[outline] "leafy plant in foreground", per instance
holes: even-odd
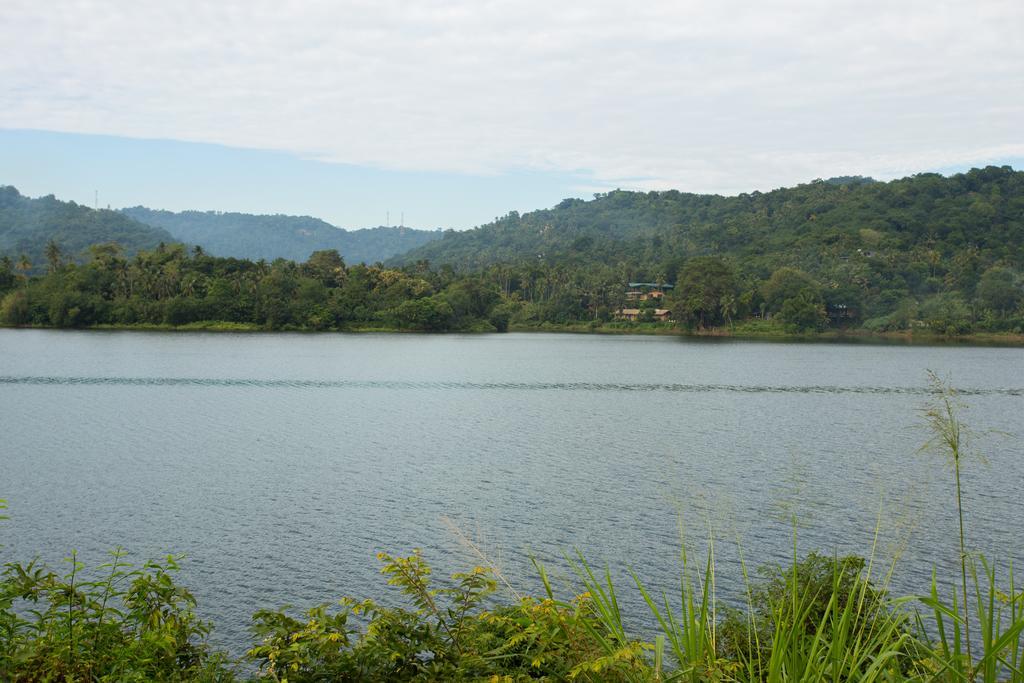
[[[69,681],[232,680],[233,674],[222,655],[212,655],[205,639],[211,628],[194,614],[195,601],[190,592],[174,583],[171,575],[178,569],[177,558],[171,557],[134,567],[128,563],[122,550],[112,552],[111,561],[99,567],[102,579],[84,578],[84,567],[74,553],[67,559],[71,569],[61,575],[35,562],[6,564],[0,578],[0,681]]]
[[[257,612],[253,631],[262,641],[248,653],[258,665],[260,675],[277,681],[302,682],[312,681],[507,680],[543,679],[593,681],[651,680],[641,642],[625,640],[622,631],[609,629],[600,614],[607,604],[587,592],[569,601],[557,601],[542,568],[537,565],[549,593],[546,599],[522,598],[509,604],[485,608],[497,586],[492,568],[480,567],[453,576],[449,585],[437,588],[431,581],[431,570],[418,551],[405,558],[381,553],[382,573],[411,602],[411,607],[389,607],[372,600],[342,599],[335,611],[323,604],[308,611],[303,620],[288,615],[285,610]]]

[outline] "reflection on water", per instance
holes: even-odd
[[[443,521],[449,518],[501,562],[513,584],[536,591],[531,552],[560,574],[562,553],[577,548],[627,583],[630,566],[655,590],[675,588],[680,531],[697,547],[715,535],[719,599],[742,597],[741,546],[747,566],[788,559],[792,514],[798,516],[800,550],[867,554],[877,536],[880,559],[902,553],[893,586],[900,593],[925,588],[932,569],[956,571],[955,510],[944,461],[917,452],[928,436],[920,427],[920,408],[928,399],[927,369],[952,378],[971,407],[965,416],[990,464],[968,463],[964,478],[970,547],[1008,561],[1024,562],[1024,533],[1019,500],[1024,471],[1019,427],[1024,408],[1024,350],[1001,348],[691,343],[670,338],[600,337],[537,334],[472,336],[106,333],[0,330],[0,495],[11,502],[12,520],[0,527],[0,561],[40,556],[56,565],[73,547],[85,561],[98,565],[107,550],[123,544],[139,557],[184,552],[183,580],[197,595],[203,615],[217,622],[217,639],[239,652],[247,641],[248,617],[259,607],[332,601],[343,595],[388,595],[373,559],[379,549],[402,554],[420,546],[439,576],[475,563]],[[621,603],[640,629],[643,605],[626,590]],[[984,438],[988,430],[1014,436]]]

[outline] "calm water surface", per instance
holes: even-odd
[[[92,565],[121,544],[138,559],[171,552],[187,554],[181,579],[195,591],[203,615],[216,621],[216,640],[238,652],[246,646],[249,615],[258,608],[388,594],[374,558],[379,549],[402,554],[420,546],[441,575],[476,563],[449,528],[449,519],[503,566],[512,583],[535,590],[530,553],[560,570],[562,553],[577,548],[621,577],[629,566],[656,588],[672,590],[681,535],[699,549],[711,531],[717,539],[719,598],[739,598],[739,551],[750,565],[786,560],[792,532],[787,517],[798,515],[800,550],[867,554],[877,525],[882,557],[904,547],[894,583],[900,592],[922,590],[935,564],[944,572],[954,566],[955,509],[943,460],[916,453],[926,438],[918,409],[928,400],[926,369],[951,376],[970,406],[965,417],[976,430],[1005,432],[978,439],[989,463],[968,466],[965,485],[972,548],[1024,564],[1024,466],[1021,425],[1024,408],[1024,350],[1003,348],[798,344],[560,335],[413,336],[409,335],[192,334],[0,330],[0,496],[9,499],[13,519],[0,527],[0,559],[59,561],[73,548]],[[645,627],[636,598],[625,598],[635,629]]]

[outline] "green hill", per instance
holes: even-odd
[[[467,329],[480,322],[493,329],[580,326],[630,330],[638,324],[690,329],[735,331],[737,324],[759,334],[857,329],[952,336],[975,332],[1024,335],[1024,174],[1007,167],[990,167],[948,177],[927,173],[885,183],[855,176],[821,180],[791,188],[729,197],[668,192],[608,192],[591,200],[567,199],[552,209],[509,215],[471,231],[436,233],[385,228],[348,233],[312,218],[188,212],[175,214],[138,208],[126,212],[149,221],[163,220],[171,233],[155,232],[126,216],[48,199],[28,200],[9,187],[4,193],[2,210],[13,257],[26,250],[40,263],[47,240],[54,238],[65,252],[118,238],[130,249],[137,246],[129,237],[157,242],[171,238],[204,246],[210,254],[163,248],[128,263],[116,254],[87,268],[59,267],[47,278],[25,278],[20,264],[0,261],[0,290],[20,288],[5,298],[3,317],[11,324],[99,324],[219,321],[338,330],[354,324],[378,324],[406,329]],[[360,261],[378,261],[418,241],[433,240],[392,259],[392,268],[354,266]],[[235,255],[268,260],[283,257],[307,263],[239,261]]]
[[[0,255],[16,260],[25,254],[38,271],[45,262],[45,247],[52,240],[59,247],[65,258],[81,259],[87,247],[95,243],[118,242],[127,253],[154,248],[162,242],[169,243],[175,241],[171,234],[162,229],[141,223],[117,211],[97,210],[71,202],[60,201],[51,195],[33,199],[22,195],[12,186],[0,186]]]
[[[199,245],[213,255],[255,260],[283,258],[302,262],[314,251],[335,249],[350,263],[372,263],[385,260],[439,238],[439,232],[395,227],[380,227],[350,231],[338,228],[319,219],[307,216],[269,215],[192,211],[174,212],[150,209],[139,206],[121,210],[124,215],[168,231],[179,241]]]
[[[462,270],[475,270],[495,263],[580,261],[623,266],[637,279],[673,278],[680,263],[695,256],[716,255],[734,259],[743,271],[763,277],[780,266],[794,266],[822,276],[848,261],[870,253],[875,258],[900,261],[913,252],[927,252],[927,259],[949,260],[970,249],[983,262],[1007,261],[1018,266],[1024,259],[1024,173],[1005,167],[990,167],[948,177],[926,173],[886,183],[858,177],[845,177],[766,192],[747,193],[731,197],[691,194],[676,191],[646,192],[615,191],[597,195],[593,200],[567,199],[552,208],[522,214],[513,212],[494,222],[465,232],[446,231],[442,239],[396,257],[395,262],[411,263],[425,258],[435,265],[450,264]]]
[[[512,320],[534,325],[625,317],[616,311],[641,297],[640,291],[627,295],[627,282],[675,283],[661,304],[679,324],[690,327],[733,325],[733,321],[771,318],[791,329],[862,326],[872,331],[903,331],[922,327],[945,334],[961,334],[969,330],[1020,331],[1024,324],[1024,174],[1008,167],[989,167],[955,175],[922,174],[885,183],[855,176],[816,181],[795,187],[730,197],[681,193],[616,191],[595,195],[594,200],[567,199],[551,209],[509,215],[468,232],[446,232],[442,239],[393,259],[397,263],[450,267],[461,273],[481,272],[524,306]],[[642,320],[661,315],[653,311],[634,313]]]

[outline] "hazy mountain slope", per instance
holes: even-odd
[[[813,270],[826,261],[844,259],[857,252],[897,253],[915,249],[930,249],[942,258],[971,247],[988,253],[990,259],[1024,263],[1024,173],[1005,167],[990,167],[948,177],[927,173],[885,183],[859,178],[832,179],[764,193],[757,192],[730,197],[669,192],[608,192],[588,201],[568,198],[555,207],[519,215],[514,212],[490,224],[464,232],[446,231],[443,238],[392,260],[405,263],[427,258],[433,265],[449,264],[467,270],[498,262],[537,261],[551,262],[568,259],[606,263],[666,264],[700,254],[731,255],[751,269],[764,270],[784,262]]]
[[[45,262],[44,248],[52,238],[67,258],[81,258],[88,245],[105,242],[118,242],[129,253],[155,247],[162,242],[169,243],[175,241],[171,234],[162,229],[141,223],[117,211],[97,210],[72,202],[61,201],[51,195],[33,199],[22,195],[13,186],[0,186],[0,255],[5,255],[17,260],[24,253],[39,271]]]
[[[283,258],[304,262],[314,250],[337,249],[348,263],[382,261],[436,239],[440,236],[439,232],[393,227],[383,227],[345,231],[314,217],[190,211],[176,212],[154,210],[139,206],[121,210],[124,214],[142,222],[165,229],[181,241],[200,245],[212,254],[257,260]]]

